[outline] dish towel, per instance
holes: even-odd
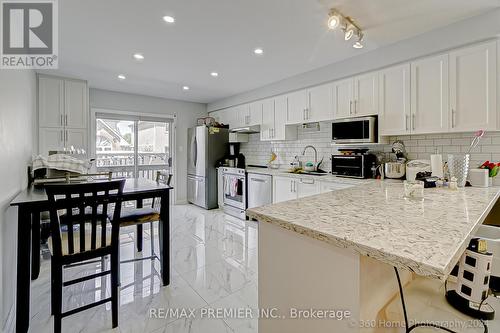
[[[238,183],[238,179],[235,177],[231,179],[231,184],[230,195],[231,197],[235,197],[237,195]]]
[[[229,196],[231,192],[231,178],[227,177],[224,177],[224,194],[227,196]]]
[[[36,156],[32,161],[33,165],[33,170],[43,169],[46,168],[77,173],[81,174],[85,174],[90,166],[88,162],[74,158],[74,157],[64,154],[56,154],[46,157],[40,155]]]

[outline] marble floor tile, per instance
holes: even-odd
[[[162,309],[200,309],[209,307],[209,303],[219,302],[223,304],[253,304],[257,296],[256,288],[257,270],[257,226],[256,222],[242,221],[226,215],[220,210],[207,211],[191,205],[173,206],[171,228],[171,284],[166,287],[161,286],[158,260],[148,260],[121,264],[120,269],[121,288],[120,293],[119,328],[111,329],[111,303],[105,304],[63,319],[63,332],[117,332],[126,333],[139,332],[143,333],[222,332],[257,332],[256,327],[251,321],[235,321],[197,317],[193,318],[159,317],[153,314]],[[53,332],[53,318],[50,314],[50,258],[42,260],[40,277],[32,283],[32,291],[30,332]],[[94,302],[110,295],[110,278],[105,277],[64,288],[63,295],[63,306],[64,310]],[[120,259],[125,260],[149,256],[151,252],[151,231],[148,223],[144,228],[143,253],[138,253],[136,249],[136,227],[122,228],[120,236]],[[102,264],[97,262],[64,270],[64,280],[72,279],[99,272]],[[158,253],[159,246],[157,222],[153,229],[155,253]],[[109,259],[104,263],[109,269]]]

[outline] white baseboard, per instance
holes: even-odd
[[[175,205],[181,205],[188,204],[188,203],[187,199],[180,199],[175,201]]]

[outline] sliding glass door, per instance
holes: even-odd
[[[157,171],[164,171],[172,173],[172,140],[173,120],[168,118],[145,117],[108,113],[97,113],[95,126],[96,132],[95,145],[96,153],[96,166],[98,172],[113,172],[113,176],[132,178],[142,177],[155,180]]]

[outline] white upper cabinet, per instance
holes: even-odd
[[[60,127],[64,125],[64,80],[55,77],[39,76],[38,79],[38,103],[39,125],[41,127]]]
[[[448,59],[448,54],[444,54],[415,61],[411,63],[411,132],[415,134],[435,133],[446,132],[448,128],[449,102],[448,100],[449,92]]]
[[[272,141],[297,140],[297,127],[293,125],[286,125],[287,117],[287,97],[283,95],[263,101],[263,117],[261,127],[261,140],[266,141]]]
[[[262,102],[262,119],[260,137],[262,141],[268,141],[272,140],[272,135],[274,130],[275,124],[275,103],[274,99],[267,99]]]
[[[350,117],[353,115],[354,84],[354,82],[352,78],[344,80],[338,81],[333,83],[333,99],[333,105],[334,119]]]
[[[262,123],[262,111],[263,105],[262,101],[256,101],[258,102],[254,102],[249,105],[247,113],[248,115],[246,119],[246,125],[250,126],[259,125]]]
[[[309,105],[306,112],[306,121],[311,122],[317,122],[329,120],[333,120],[333,84],[327,84],[318,86],[308,89],[308,96]]]
[[[410,117],[410,64],[405,64],[382,70],[379,75],[380,91],[379,104],[380,102],[379,113],[379,125],[380,135],[398,135],[409,134],[411,130]]]
[[[88,127],[87,124],[88,109],[87,102],[87,82],[71,80],[64,80],[64,98],[65,112],[64,125],[70,128],[75,128],[84,129]]]
[[[62,78],[43,75],[38,75],[38,102],[39,154],[46,154],[51,150],[60,150],[65,147],[70,147],[81,148],[88,150],[87,134],[88,128],[88,117],[89,113],[88,102],[88,87],[85,81]]]
[[[496,108],[497,98],[496,82],[497,72],[496,64],[497,58],[496,42],[489,42],[457,50],[450,53],[450,107],[451,111],[450,118],[450,131],[463,132],[484,129],[496,130],[497,112]]]
[[[354,98],[353,105],[352,109],[355,117],[356,116],[374,115],[378,114],[378,109],[379,105],[378,101],[379,95],[378,89],[379,85],[379,81],[378,72],[377,72],[367,74],[355,77],[354,80]]]
[[[50,150],[62,150],[65,146],[65,133],[62,128],[48,127],[39,127],[39,145],[38,150],[39,148],[39,153],[43,155],[47,155]]]
[[[333,84],[326,84],[288,94],[287,97],[288,108],[287,115],[287,124],[299,124],[303,123],[324,121],[333,119],[333,102],[332,98],[333,92]]]
[[[308,104],[308,98],[306,90],[300,90],[286,95],[287,101],[287,118],[286,120],[287,124],[296,124],[303,123],[307,120]]]

